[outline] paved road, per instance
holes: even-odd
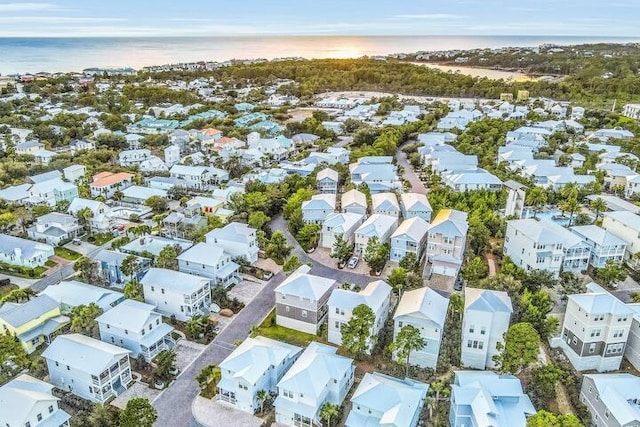
[[[284,273],[280,272],[272,278],[256,296],[208,346],[198,358],[181,374],[171,386],[156,398],[153,403],[158,412],[158,418],[155,424],[156,427],[171,427],[182,426],[195,427],[199,425],[192,416],[191,408],[192,402],[198,394],[200,390],[195,378],[206,365],[217,365],[233,351],[234,347],[233,343],[246,338],[251,327],[260,323],[274,307],[274,290],[286,277]]]
[[[172,427],[176,426],[197,427],[201,425],[192,417],[191,407],[192,402],[199,393],[199,388],[195,378],[205,366],[218,364],[232,352],[236,341],[245,339],[248,335],[251,327],[260,323],[274,307],[274,290],[287,276],[281,272],[273,277],[256,296],[207,347],[203,352],[177,379],[168,389],[156,398],[153,403],[158,412],[156,427]],[[299,245],[288,231],[286,222],[280,215],[273,219],[270,225],[273,230],[281,230],[294,248],[292,254],[297,255],[302,263],[311,262],[313,265],[310,273],[324,277],[335,278],[339,283],[348,282],[363,286],[373,280],[371,277],[333,268],[314,261]]]
[[[39,293],[49,286],[56,284],[72,276],[75,272],[73,267],[74,263],[68,263],[54,267],[54,272],[35,282],[31,285],[31,289]],[[108,242],[101,246],[97,247],[86,253],[86,256],[90,258],[94,257],[103,249],[109,248],[112,242]]]
[[[400,146],[396,152],[396,158],[399,166],[402,166],[404,170],[403,174],[403,178],[410,183],[412,192],[417,193],[423,194],[427,194],[427,189],[423,182],[422,182],[409,163],[407,159],[406,153],[401,150]]]
[[[297,256],[302,263],[312,262],[312,266],[310,273],[321,277],[332,278],[341,283],[349,282],[357,285],[363,287],[367,284],[377,279],[370,276],[356,273],[346,270],[341,270],[319,262],[315,260],[303,250],[288,230],[286,222],[280,214],[272,220],[270,225],[273,231],[279,230],[283,232],[288,241],[294,248],[291,254]]]

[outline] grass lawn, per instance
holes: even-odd
[[[87,241],[97,246],[105,245],[104,244],[114,239],[114,234],[110,233],[94,233],[93,235],[88,237]]]
[[[266,318],[256,329],[252,336],[260,335],[269,338],[285,342],[297,346],[306,347],[309,343],[318,339],[315,335],[305,333],[277,325],[275,322],[275,309]]]
[[[4,285],[0,286],[0,299],[1,299],[6,295],[12,291],[19,288],[18,286],[12,283],[8,285]]]
[[[54,250],[55,255],[65,259],[73,261],[79,259],[82,255],[79,253],[75,251],[62,247],[55,247]]]
[[[45,266],[48,267],[53,267],[57,265],[56,261],[48,260],[45,262]]]

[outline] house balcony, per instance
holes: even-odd
[[[149,361],[156,357],[162,350],[170,350],[175,347],[175,342],[171,337],[172,327],[166,324],[161,324],[143,337],[140,342],[141,348],[140,352],[147,361]]]

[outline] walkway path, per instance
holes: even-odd
[[[417,193],[423,194],[427,194],[427,188],[419,177],[413,169],[413,168],[408,161],[406,153],[402,152],[401,145],[396,152],[396,157],[399,167],[400,165],[404,169],[403,174],[403,178],[410,183],[412,192]]]
[[[495,275],[497,271],[497,262],[496,258],[494,254],[490,252],[485,252],[485,257],[487,261],[489,274],[490,277]]]

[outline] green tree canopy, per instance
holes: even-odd
[[[355,307],[352,311],[352,315],[348,322],[341,326],[342,347],[348,352],[354,356],[359,357],[368,352],[375,343],[377,337],[372,336],[372,329],[375,322],[375,315],[372,309],[366,305],[362,304]]]
[[[137,398],[133,398],[127,402],[126,406],[120,413],[120,427],[152,427],[157,418],[157,412],[148,399],[139,397]]]
[[[504,346],[500,345],[501,352],[494,356],[494,360],[502,372],[517,374],[523,368],[536,360],[540,350],[540,336],[530,323],[517,323],[512,325],[505,334],[504,340],[505,340]]]

